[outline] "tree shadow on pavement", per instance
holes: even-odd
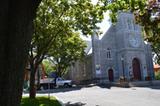
[[[78,102],[74,103],[68,102],[65,104],[63,105],[66,106],[85,106],[87,104],[85,103]]]
[[[74,91],[82,89],[82,87],[72,87],[70,88],[57,88],[51,89],[41,90],[37,90],[36,93],[39,94],[44,94],[49,92],[50,93],[54,93],[67,92]],[[27,91],[23,91],[24,94],[28,94],[29,93],[28,89]]]
[[[142,87],[144,88],[148,88],[158,90],[160,90],[160,86],[156,85],[158,86],[154,86]]]
[[[78,85],[74,87],[69,88],[65,88],[61,87],[62,88],[56,88],[48,90],[49,89],[45,90],[38,90],[36,91],[38,95],[39,94],[44,94],[49,92],[50,93],[54,93],[67,92],[73,91],[80,90],[83,88],[88,88],[96,86],[98,86],[102,88],[110,89],[112,86],[111,86],[107,84],[108,85],[104,84],[88,84],[86,85]],[[28,94],[30,92],[28,91],[23,91],[24,94]]]
[[[83,88],[88,88],[92,87],[97,86],[101,88],[111,89],[112,87],[125,88],[139,87],[140,88],[147,88],[160,90],[160,81],[156,84],[153,85],[151,82],[151,85],[149,81],[149,84],[147,81],[147,85],[145,81],[143,82],[144,81],[140,81],[136,83],[140,83],[139,86],[129,86],[125,84],[121,83],[123,84],[115,84],[117,83],[113,84],[114,83],[103,84],[93,83],[91,84],[77,85],[70,88],[56,88],[49,90],[39,90],[38,89],[37,94],[54,93],[67,92],[81,90]],[[27,91],[22,92],[25,94],[30,93]]]
[[[36,92],[40,94],[47,93],[48,92],[53,93],[66,92],[74,91],[79,90],[82,88],[80,87],[74,87],[70,88],[59,88],[48,90],[41,90]]]
[[[104,88],[111,89],[112,87],[123,88],[130,88],[135,87],[144,88],[148,88],[153,89],[160,90],[160,81],[156,81],[155,80],[151,81],[138,81],[128,82],[116,83],[104,84],[96,85],[102,88]]]

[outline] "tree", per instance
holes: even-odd
[[[29,54],[29,58],[31,67],[30,84],[30,98],[35,98],[36,94],[34,84],[35,86],[35,74],[38,66],[42,61],[48,52],[53,46],[51,45],[57,45],[57,40],[61,39],[61,37],[66,36],[66,37],[72,35],[74,31],[79,31],[86,35],[91,35],[93,31],[93,29],[98,29],[96,23],[100,22],[103,18],[103,13],[105,10],[104,5],[106,5],[106,1],[105,0],[101,0],[95,5],[92,4],[90,0],[43,0],[39,7],[37,14],[37,18],[36,18],[34,23],[35,27],[34,33]]]
[[[155,60],[154,62],[158,64],[160,64],[160,42],[158,41],[152,42],[152,46],[151,44],[152,48],[153,52],[154,50]]]
[[[59,38],[61,39],[55,41],[56,45],[53,45],[52,49],[50,50],[49,55],[53,57],[52,62],[55,64],[56,70],[57,75],[60,77],[66,73],[67,69],[73,62],[78,60],[82,58],[83,56],[84,58],[85,53],[84,51],[86,47],[86,43],[82,40],[78,34],[79,33],[74,33],[70,36],[68,37],[64,36]]]
[[[46,59],[44,60],[42,61],[44,62],[42,62],[44,66],[46,74],[48,75],[52,72],[55,72],[55,68],[54,65],[50,60]]]
[[[19,106],[20,104],[23,86],[24,70],[28,52],[28,49],[30,44],[32,33],[32,26],[33,26],[32,22],[35,16],[37,6],[39,5],[40,1],[41,0],[6,0],[4,1],[0,1],[0,58],[1,62],[0,65],[1,69],[0,74],[0,105],[5,106]]]
[[[111,12],[110,16],[113,22],[114,22],[118,21],[116,19],[118,12],[122,11],[129,12],[129,11],[133,13],[135,17],[136,23],[137,23],[142,26],[144,33],[144,39],[149,42],[150,42],[153,50],[157,55],[157,61],[160,65],[160,44],[159,46],[160,42],[160,4],[159,0],[115,0],[106,7],[111,11]]]

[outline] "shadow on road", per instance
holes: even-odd
[[[149,82],[145,83],[147,82],[140,81],[138,82],[132,82],[138,85],[134,86],[129,86],[127,82],[127,85],[122,83],[123,84],[111,84],[113,83],[105,84],[93,84],[79,85],[69,88],[57,88],[49,90],[39,90],[38,89],[37,94],[44,94],[50,92],[48,93],[53,93],[68,92],[72,91],[81,90],[83,88],[88,88],[92,87],[97,86],[101,88],[111,89],[112,87],[127,88],[138,87],[143,88],[147,88],[160,90],[160,80],[158,83],[154,84],[153,84]],[[30,93],[28,91],[24,91],[24,94]]]
[[[106,84],[96,85],[102,88],[112,89],[110,88],[112,87],[127,88],[138,87],[143,88],[147,88],[160,90],[160,81],[155,80],[151,81],[139,81],[125,82],[120,82],[122,83],[115,82]]]
[[[160,86],[149,86],[147,87],[144,88],[148,88],[160,90]]]
[[[87,104],[85,103],[78,102],[76,103],[67,102],[69,103],[64,104],[64,106],[85,106]]]
[[[103,85],[99,84],[98,85],[96,84],[89,84],[87,85],[79,85],[74,87],[68,88],[57,88],[49,90],[38,90],[37,93],[40,94],[49,93],[47,92],[54,93],[67,92],[73,91],[80,90],[83,88],[88,88],[96,86],[98,86],[102,88],[105,88],[110,89],[111,86],[109,85],[105,85],[101,84]],[[27,93],[29,92],[25,92],[23,93]]]
[[[76,87],[66,88],[62,88],[64,87],[51,89],[43,90],[38,90],[36,91],[38,95],[39,94],[44,94],[49,92],[50,93],[54,93],[67,92],[79,90],[83,87],[80,86],[74,86]],[[28,91],[23,91],[24,94],[28,94],[30,92]]]

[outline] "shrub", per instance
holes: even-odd
[[[160,80],[160,71],[159,71],[155,73],[155,78],[156,80]]]

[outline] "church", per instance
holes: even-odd
[[[75,63],[75,65],[71,67],[70,76],[69,78],[77,81],[90,80],[97,79],[101,81],[99,82],[109,82],[118,81],[121,79],[125,79],[128,81],[136,81],[153,80],[154,78],[153,64],[152,57],[152,51],[150,46],[149,43],[145,42],[142,36],[142,32],[141,27],[134,22],[134,18],[133,14],[129,13],[120,13],[118,17],[118,21],[115,25],[111,25],[107,32],[104,35],[101,39],[95,34],[92,37],[90,49],[92,50],[92,53],[85,59],[89,59],[90,60],[85,60],[85,62],[79,62]],[[89,65],[87,61],[91,61]]]

